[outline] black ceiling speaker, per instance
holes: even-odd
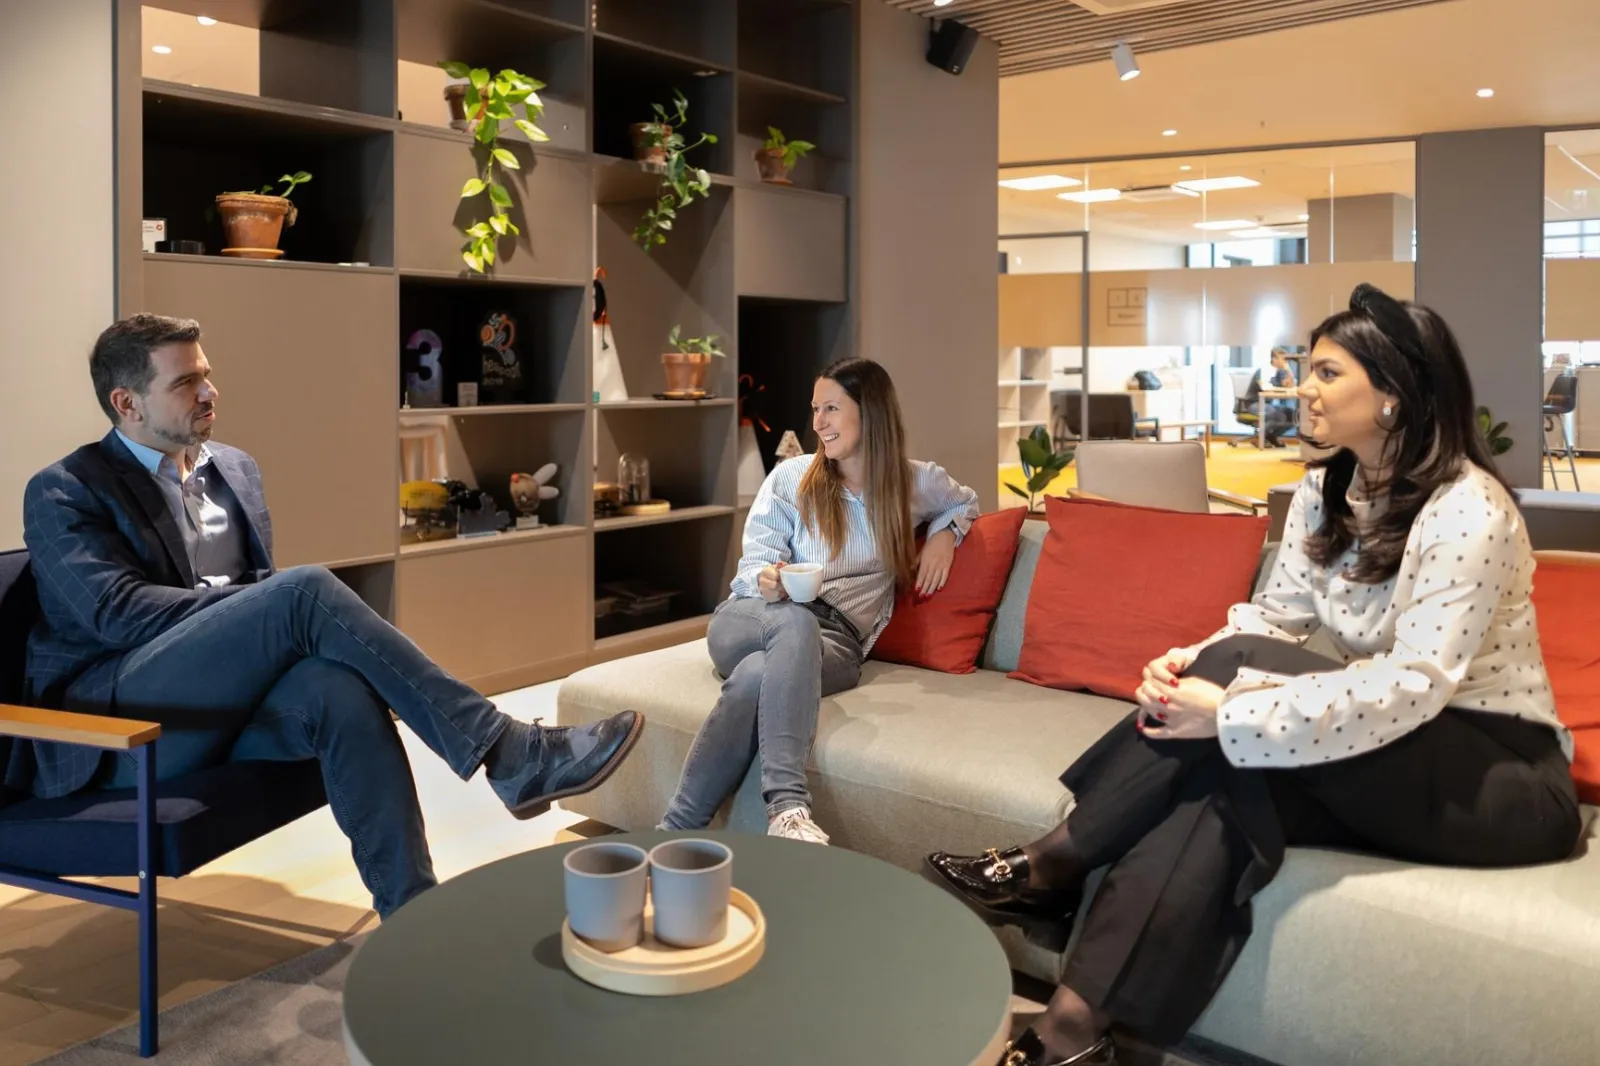
[[[979,39],[978,32],[957,20],[945,20],[931,27],[928,50],[926,56],[928,62],[952,74],[959,75],[964,69]]]

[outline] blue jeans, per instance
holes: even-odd
[[[734,598],[719,604],[708,627],[708,647],[714,666],[724,680],[720,698],[696,738],[662,825],[675,831],[706,827],[722,803],[737,787],[757,755],[761,761],[761,785],[769,819],[789,808],[811,806],[804,767],[814,741],[821,697],[852,688],[858,683],[862,658],[861,642],[852,628],[833,608],[820,602],[801,604],[786,600],[770,604],[760,598]]]
[[[201,611],[124,657],[114,686],[117,713],[162,724],[157,773],[164,780],[229,760],[319,760],[334,817],[351,841],[354,860],[383,918],[435,882],[411,770],[388,712],[389,708],[463,779],[471,778],[508,721],[488,700],[432,663],[411,641],[372,611],[356,594],[323,567],[302,567],[280,572]],[[122,789],[135,783],[132,757],[113,754],[97,786]]]

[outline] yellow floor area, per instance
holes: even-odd
[[[1297,481],[1304,475],[1304,465],[1289,459],[1298,455],[1296,448],[1260,450],[1249,446],[1229,447],[1225,441],[1215,441],[1207,464],[1209,487],[1265,500],[1271,487]],[[1588,491],[1600,491],[1600,459],[1578,459],[1577,464],[1580,487]],[[1060,495],[1076,484],[1076,468],[1069,465],[1045,490],[1045,495]],[[1020,467],[1001,467],[999,473],[999,492],[1002,498],[1013,496],[1006,483],[1024,486]],[[1572,490],[1573,484],[1565,465],[1561,463],[1559,484],[1553,483],[1546,472],[1545,487]]]

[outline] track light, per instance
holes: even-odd
[[[1141,71],[1131,48],[1124,42],[1117,42],[1112,49],[1112,56],[1119,74],[1120,80],[1128,81],[1139,76]]]

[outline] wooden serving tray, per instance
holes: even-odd
[[[757,903],[736,887],[731,890],[727,935],[716,944],[690,949],[673,948],[655,939],[653,932],[653,907],[647,899],[644,938],[637,946],[613,953],[601,952],[574,934],[565,920],[562,927],[562,955],[570,971],[590,984],[623,994],[649,996],[670,996],[694,993],[727,984],[749,972],[764,954],[766,921]]]

